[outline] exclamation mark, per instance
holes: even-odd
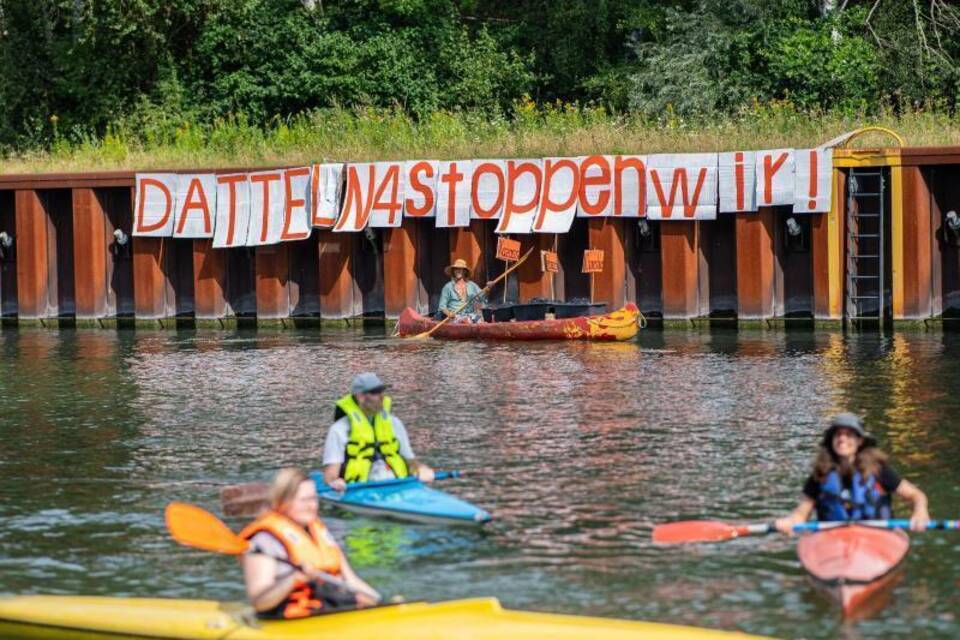
[[[814,149],[810,149],[810,166],[809,189],[809,195],[810,199],[808,203],[808,209],[813,210],[817,209],[818,181],[817,177],[818,169],[818,152]]]

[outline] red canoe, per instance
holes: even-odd
[[[447,322],[433,333],[431,337],[451,339],[512,340],[561,340],[565,339],[580,340],[615,341],[630,340],[636,336],[638,329],[639,310],[634,304],[629,303],[620,310],[604,315],[537,321],[516,321],[496,323],[461,323]],[[418,335],[433,328],[438,322],[425,317],[408,307],[401,313],[398,324],[399,335],[405,337]]]
[[[910,545],[908,536],[902,531],[866,527],[853,525],[830,529],[803,536],[799,540],[797,551],[801,564],[818,586],[840,605],[844,618],[861,618],[871,615],[886,605],[893,585],[899,580],[902,564]]]

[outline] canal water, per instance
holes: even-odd
[[[497,520],[483,531],[400,524],[324,512],[361,574],[384,593],[429,600],[495,595],[510,607],[694,624],[788,638],[960,638],[960,531],[916,534],[906,570],[889,606],[873,619],[847,626],[800,572],[791,540],[778,536],[691,547],[657,548],[649,540],[654,522],[701,517],[762,522],[794,506],[824,421],[831,412],[847,409],[863,413],[902,474],[929,492],[933,517],[960,518],[960,336],[949,334],[844,335],[840,333],[649,331],[630,344],[499,344],[402,341],[380,333],[236,332],[139,332],[19,330],[0,334],[0,593],[49,593],[235,599],[242,598],[237,561],[179,547],[165,533],[161,511],[170,500],[192,501],[219,512],[219,488],[226,483],[267,479],[281,464],[317,468],[332,403],[356,372],[375,369],[387,381],[419,455],[439,469],[462,469],[470,479],[446,482],[443,487],[489,509]]]

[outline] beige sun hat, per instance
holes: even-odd
[[[454,263],[446,267],[445,267],[444,271],[447,276],[452,276],[452,269],[464,269],[467,273],[467,277],[471,277],[472,273],[465,260],[461,258],[459,258],[454,261]]]

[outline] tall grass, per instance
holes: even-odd
[[[57,136],[47,149],[11,153],[0,159],[0,173],[179,168],[248,167],[303,164],[317,161],[567,156],[600,153],[650,153],[712,151],[815,146],[842,133],[871,123],[897,130],[911,146],[960,145],[960,117],[935,109],[865,116],[836,113],[802,113],[787,103],[753,106],[734,117],[693,121],[667,113],[657,119],[608,112],[601,108],[564,104],[539,105],[522,101],[509,115],[498,116],[469,112],[438,112],[417,120],[398,110],[330,108],[274,120],[263,127],[252,124],[240,115],[204,124],[192,118],[146,113],[111,127],[104,136]],[[857,143],[862,146],[888,146],[892,141],[882,136],[866,136]]]

